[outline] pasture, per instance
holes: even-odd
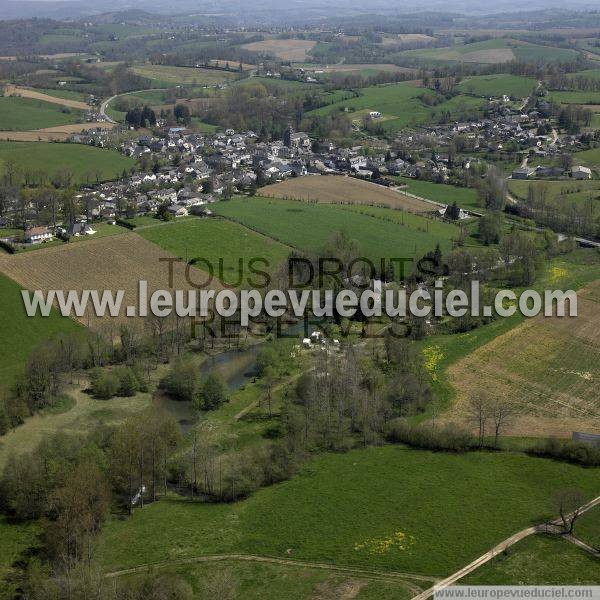
[[[548,62],[572,60],[578,56],[575,50],[539,45],[509,38],[495,38],[488,40],[467,44],[458,44],[444,48],[421,49],[405,51],[402,55],[416,58],[428,62],[460,62],[484,64],[496,64],[518,60],[522,62],[534,62],[541,60]]]
[[[428,203],[411,198],[388,188],[355,178],[340,176],[309,176],[301,178],[292,178],[266,187],[261,189],[261,194],[267,197],[286,199],[305,200],[311,202],[338,204],[359,204],[381,206],[417,213],[429,213],[434,211],[435,207]]]
[[[513,435],[570,437],[572,432],[581,430],[600,433],[600,412],[597,401],[597,391],[600,378],[600,313],[596,302],[600,291],[600,281],[596,281],[578,291],[578,316],[574,318],[546,317],[542,315],[525,321],[518,326],[482,346],[450,367],[449,372],[450,381],[458,394],[450,419],[467,420],[469,396],[482,392],[494,399],[501,398],[511,404],[515,415],[507,430]],[[549,289],[569,289],[560,286],[560,279],[566,277],[565,268],[557,266],[550,272]]]
[[[535,79],[521,76],[500,74],[496,75],[491,75],[470,77],[462,81],[457,87],[461,92],[478,96],[489,97],[501,97],[505,95],[518,98],[523,98],[528,96],[537,86]]]
[[[254,52],[265,54],[273,55],[285,61],[298,62],[303,62],[307,57],[310,52],[316,45],[316,41],[293,39],[267,39],[242,45],[241,48]]]
[[[121,177],[123,170],[128,170],[135,164],[134,160],[115,151],[77,144],[68,144],[41,142],[0,142],[0,173],[3,173],[5,161],[11,160],[18,165],[26,165],[28,170],[35,172],[44,172],[50,176],[60,171],[67,170],[73,174],[74,181],[80,183],[98,180],[102,181],[116,179]]]
[[[70,243],[11,256],[0,256],[0,270],[29,290],[41,289],[46,293],[49,289],[74,290],[111,290],[114,294],[118,290],[124,290],[123,306],[118,318],[96,316],[91,306],[87,308],[86,314],[78,319],[83,324],[93,328],[98,328],[110,322],[121,323],[125,320],[132,321],[132,317],[125,317],[125,306],[138,306],[138,281],[147,280],[149,296],[154,290],[169,290],[169,266],[164,260],[173,257],[154,244],[133,233],[119,235],[87,240],[83,243]],[[173,290],[187,290],[191,288],[185,276],[186,265],[179,262],[173,265]],[[208,279],[208,274],[189,267],[189,279],[200,284]],[[214,279],[211,287],[220,289],[220,284]]]
[[[403,224],[400,212],[382,209],[387,217],[364,214],[338,206],[297,201],[254,197],[250,199],[241,199],[219,203],[214,209],[216,213],[240,223],[281,242],[304,251],[317,252],[323,250],[328,241],[336,231],[345,231],[350,238],[357,240],[360,255],[370,258],[378,265],[382,258],[412,257],[417,259],[433,249],[438,242],[444,251],[451,247],[451,240],[459,232],[453,225],[447,225],[441,232],[434,228],[434,221],[408,214]]]
[[[589,105],[590,110],[600,110],[600,92],[596,91],[577,91],[574,90],[570,91],[552,91],[548,94],[549,99],[560,104],[568,104]]]
[[[343,111],[351,118],[361,118],[361,111],[378,111],[388,119],[381,124],[386,131],[391,131],[404,127],[435,122],[444,114],[448,113],[456,120],[463,120],[466,115],[481,110],[483,99],[459,95],[434,106],[429,106],[420,99],[424,96],[431,97],[433,93],[408,82],[389,85],[373,86],[361,89],[358,96],[337,101],[309,112],[308,115],[326,115],[336,110]]]
[[[174,87],[178,85],[213,86],[225,83],[235,78],[239,75],[232,72],[214,69],[210,69],[189,67],[180,67],[161,65],[144,64],[132,67],[132,71],[136,74],[150,80],[152,86],[165,88]]]
[[[204,258],[214,266],[214,275],[227,285],[240,286],[238,262],[243,261],[244,283],[251,274],[247,272],[248,262],[252,257],[264,259],[268,262],[268,267],[263,263],[257,263],[256,268],[272,271],[287,258],[291,248],[233,222],[220,219],[198,219],[192,218],[162,226],[145,228],[139,232],[142,237],[156,244],[165,250],[187,262],[192,259]],[[200,261],[197,265],[202,269],[204,264]],[[219,266],[222,260],[222,268]]]
[[[247,600],[263,600],[267,598],[277,598],[277,600],[297,600],[311,598],[317,598],[330,600],[356,597],[362,600],[408,600],[421,590],[418,586],[400,578],[374,574],[368,570],[347,572],[343,570],[329,569],[295,563],[283,564],[268,559],[264,561],[232,560],[201,561],[191,564],[178,566],[174,565],[161,570],[161,574],[179,576],[189,583],[197,598],[205,598],[207,581],[222,578],[235,582],[236,598]],[[126,576],[135,580],[139,576]]]
[[[565,486],[579,486],[589,498],[597,496],[598,470],[515,454],[472,453],[464,455],[425,452],[394,446],[385,446],[352,451],[342,454],[324,454],[312,460],[291,480],[260,490],[246,500],[228,505],[189,502],[186,498],[173,497],[138,510],[128,521],[112,520],[105,526],[98,551],[105,569],[110,570],[163,561],[169,562],[202,555],[234,552],[420,574],[429,577],[441,577],[450,574],[516,531],[554,515],[552,492]],[[402,539],[405,543],[394,543],[392,539]]]
[[[457,583],[461,585],[515,585],[518,581],[518,585],[600,585],[600,560],[591,556],[567,541],[557,537],[544,536],[540,534],[526,538],[513,547],[508,554],[501,554]]]
[[[477,191],[472,188],[467,188],[444,184],[438,184],[433,182],[403,177],[396,177],[395,179],[399,185],[406,186],[406,191],[412,194],[438,202],[449,205],[456,201],[459,207],[476,211],[482,211],[486,210],[479,205]]]
[[[21,97],[0,97],[0,131],[24,131],[83,122],[83,115],[81,111],[61,106],[56,103],[47,102],[37,99]]]
[[[2,316],[0,323],[0,339],[4,341],[0,346],[0,393],[12,384],[15,376],[23,367],[31,351],[35,345],[47,339],[58,332],[70,332],[80,330],[79,325],[71,319],[60,316],[58,312],[52,311],[49,317],[27,317],[21,295],[21,286],[0,273],[0,312]],[[3,255],[0,260],[11,258]]]
[[[509,180],[508,185],[511,193],[521,199],[526,201],[530,187],[540,192],[545,191],[547,199],[564,207],[566,204],[573,204],[578,205],[591,203],[592,209],[600,196],[600,181],[597,180],[581,181],[574,180],[555,181],[531,181]]]

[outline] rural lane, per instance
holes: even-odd
[[[434,586],[412,598],[412,600],[425,600],[434,594],[438,591],[454,584],[461,579],[492,559],[499,554],[523,539],[535,533],[540,533],[545,531],[545,525],[543,524],[525,529],[508,538],[484,554],[452,575],[435,584]],[[593,500],[578,509],[581,515],[586,512],[595,507],[600,505],[600,496]],[[550,524],[557,525],[560,520],[555,520]]]

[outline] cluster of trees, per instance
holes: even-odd
[[[384,355],[362,356],[355,347],[346,347],[343,356],[334,358],[325,351],[317,358],[314,369],[301,377],[297,383],[295,396],[288,407],[284,420],[287,434],[307,448],[340,449],[350,447],[358,442],[366,446],[381,438],[385,433],[387,423],[393,418],[418,414],[432,401],[433,395],[422,357],[408,340],[389,335],[386,339]]]
[[[532,184],[528,187],[526,202],[520,204],[517,208],[519,215],[523,217],[533,219],[542,226],[547,226],[554,230],[569,234],[587,235],[593,237],[600,237],[600,212],[597,205],[597,199],[591,191],[589,199],[582,202],[570,201],[568,196],[571,192],[570,187],[565,187],[557,198],[551,195],[549,186],[543,182]]]
[[[172,416],[155,408],[149,408],[143,413],[131,418],[113,430],[100,428],[87,435],[57,433],[44,439],[33,452],[9,456],[0,478],[0,510],[5,514],[21,520],[39,520],[42,526],[43,549],[39,557],[44,562],[34,562],[24,586],[31,594],[45,590],[50,594],[30,597],[61,598],[60,591],[80,569],[90,569],[94,563],[95,540],[112,507],[119,505],[131,512],[134,502],[142,506],[146,498],[156,500],[160,494],[166,495],[170,461],[180,442],[179,427]]]
[[[129,396],[146,389],[153,369],[160,363],[167,362],[174,356],[181,354],[190,339],[189,323],[187,319],[172,316],[167,318],[149,317],[143,325],[115,325],[110,323],[99,333],[89,331],[58,335],[34,347],[21,374],[17,378],[9,394],[0,400],[0,435],[23,422],[29,416],[41,410],[53,406],[62,400],[65,389],[81,371],[90,370],[91,391],[99,398],[107,399],[115,395]],[[107,369],[111,365],[116,368]]]
[[[591,126],[594,113],[591,110],[578,105],[568,105],[557,110],[557,121],[560,128],[571,134],[578,134],[582,128]]]
[[[228,400],[228,389],[223,379],[215,370],[202,379],[200,369],[196,361],[191,356],[182,356],[175,361],[167,375],[160,381],[160,387],[171,397],[176,400],[191,402],[195,410],[214,410]]]
[[[150,127],[156,125],[156,114],[150,107],[146,106],[142,108],[136,106],[136,107],[128,111],[125,117],[125,121],[128,125],[137,129],[141,127]]]

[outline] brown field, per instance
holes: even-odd
[[[436,39],[434,37],[424,34],[412,33],[414,34],[400,34],[392,36],[386,36],[383,38],[382,45],[394,45],[394,44],[410,42],[434,41]]]
[[[127,305],[137,305],[138,280],[147,280],[149,294],[160,289],[169,290],[168,264],[160,260],[174,257],[152,243],[133,233],[126,234],[86,240],[79,243],[65,244],[14,255],[0,255],[0,271],[27,289],[47,291],[51,289],[72,290],[113,290],[125,290],[122,313]],[[90,310],[78,320],[85,325],[96,329],[107,327],[109,322],[116,323],[133,320],[123,314],[117,318],[106,317],[98,318]],[[186,264],[174,263],[173,289],[187,290],[192,288],[185,278]],[[207,274],[193,267],[190,271],[190,280],[201,283],[207,280]],[[216,279],[210,287],[221,290],[222,285]]]
[[[65,141],[71,138],[75,134],[80,133],[85,130],[94,129],[111,129],[117,126],[117,124],[105,122],[88,122],[90,123],[71,124],[41,129],[37,130],[13,132],[4,131],[0,133],[0,140],[5,141]]]
[[[358,204],[381,206],[404,210],[415,213],[429,213],[435,208],[430,204],[410,197],[402,193],[365,181],[343,176],[308,176],[299,178],[293,178],[261,189],[260,193],[264,196],[285,199],[311,200],[323,203]]]
[[[578,291],[578,318],[539,317],[529,320],[485,345],[449,368],[450,381],[457,392],[457,401],[451,412],[446,418],[465,422],[468,414],[468,399],[471,395],[484,392],[492,398],[502,399],[513,406],[516,415],[506,432],[511,435],[530,436],[554,436],[569,437],[573,431],[600,433],[600,404],[597,396],[600,385],[600,280]]]
[[[90,107],[86,103],[78,101],[60,98],[45,94],[32,89],[9,85],[5,90],[5,96],[18,96],[40,100],[50,103],[69,107],[80,110],[86,110]]]
[[[297,62],[301,62],[305,60],[308,53],[317,43],[314,41],[308,40],[286,39],[271,39],[247,44],[240,46],[247,50],[256,52],[269,53],[278,57],[283,60]]]
[[[464,54],[460,59],[464,62],[469,62],[485,64],[492,64],[508,62],[515,60],[515,56],[513,52],[510,48],[500,48],[498,49],[481,50]]]

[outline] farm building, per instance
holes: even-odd
[[[580,166],[574,166],[572,169],[572,175],[574,179],[583,180],[588,180],[592,178],[592,171],[588,167]]]

